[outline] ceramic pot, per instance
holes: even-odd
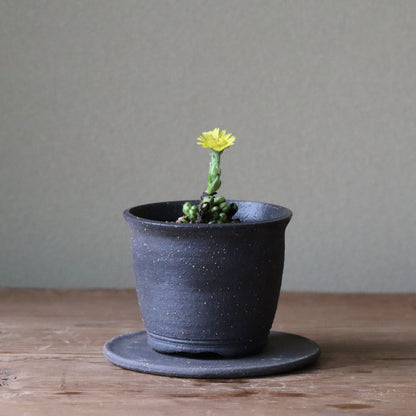
[[[133,266],[139,303],[150,346],[156,351],[164,353],[213,353],[228,357],[240,356],[258,352],[266,345],[270,329],[274,319],[280,291],[284,261],[285,229],[292,215],[290,210],[276,205],[247,201],[235,201],[239,208],[236,217],[242,222],[225,224],[179,224],[174,222],[180,215],[184,201],[171,201],[137,206],[124,211],[124,217],[130,226]],[[195,204],[199,201],[190,201]]]

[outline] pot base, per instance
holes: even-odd
[[[282,332],[271,332],[266,347],[258,354],[235,358],[224,358],[210,354],[162,354],[155,351],[149,346],[146,332],[143,331],[121,335],[107,342],[104,347],[104,354],[109,361],[118,366],[130,370],[165,376],[191,378],[240,378],[266,376],[292,371],[312,363],[318,359],[320,352],[318,345],[305,337]]]
[[[267,343],[268,338],[267,336],[260,339],[246,340],[248,341],[232,342],[226,341],[219,343],[217,339],[211,342],[207,341],[181,340],[168,338],[163,336],[157,335],[147,332],[147,341],[154,350],[161,353],[176,354],[180,353],[192,355],[199,354],[216,354],[222,357],[229,358],[233,358],[258,353],[264,348]]]

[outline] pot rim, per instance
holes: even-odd
[[[138,222],[147,225],[162,227],[192,229],[215,228],[237,228],[256,225],[272,223],[278,223],[287,224],[291,219],[293,214],[292,211],[285,207],[279,205],[257,201],[245,200],[237,200],[229,199],[228,202],[243,203],[254,203],[263,206],[267,206],[280,211],[279,215],[274,218],[261,220],[245,220],[240,222],[222,223],[206,224],[208,223],[177,223],[173,221],[157,220],[141,217],[134,214],[131,211],[137,208],[144,208],[153,205],[165,205],[167,209],[172,204],[182,204],[188,201],[195,204],[200,202],[200,200],[181,200],[161,201],[152,203],[142,204],[128,208],[123,211],[123,215],[126,221],[133,223],[137,223]]]

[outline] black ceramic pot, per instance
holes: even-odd
[[[244,355],[260,351],[266,344],[278,303],[284,262],[284,233],[292,214],[288,209],[275,205],[246,201],[235,201],[239,207],[237,216],[242,222],[225,224],[178,224],[174,221],[180,216],[184,200],[143,205],[126,210],[123,215],[131,227],[133,266],[139,303],[150,346],[156,351],[164,353],[214,353],[229,357]]]

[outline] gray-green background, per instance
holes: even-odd
[[[288,227],[284,290],[400,292],[416,290],[416,2],[395,0],[219,1],[0,0],[0,286],[63,287],[133,287],[129,247],[129,231],[121,215],[123,209],[140,203],[198,197],[205,186],[210,152],[195,144],[200,132],[219,127],[233,132],[237,144],[223,154],[223,192],[228,198],[261,200],[292,208],[294,216]]]

